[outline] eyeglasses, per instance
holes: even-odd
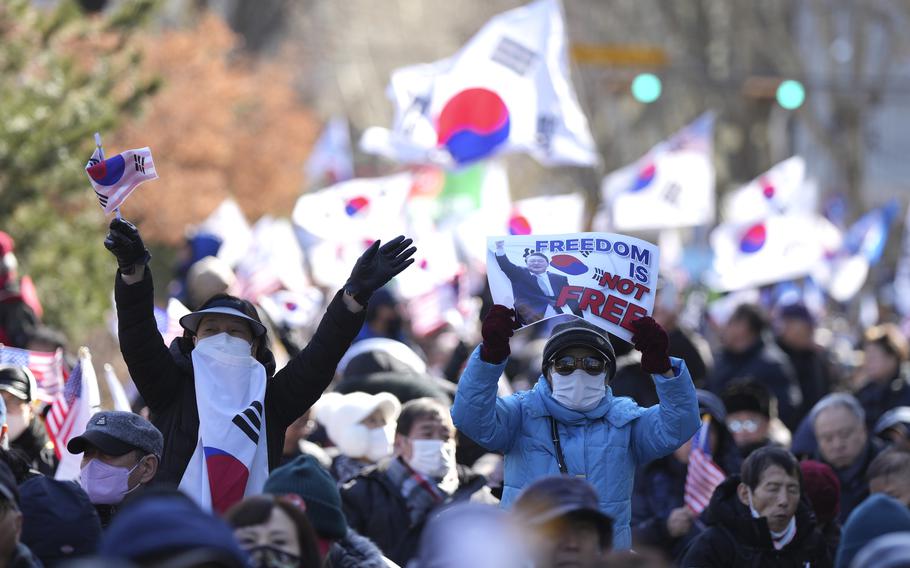
[[[747,433],[754,433],[758,430],[759,426],[758,422],[752,419],[747,419],[743,420],[731,420],[726,424],[729,430],[734,433],[746,432]]]
[[[597,375],[603,373],[606,367],[606,361],[602,358],[591,356],[579,357],[563,356],[555,359],[551,362],[553,369],[559,374],[565,376],[570,374],[577,369],[581,368],[590,375]]]

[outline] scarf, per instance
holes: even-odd
[[[411,526],[419,525],[431,510],[448,499],[457,490],[459,482],[456,468],[449,471],[444,478],[438,481],[424,476],[412,468],[399,457],[391,459],[386,473],[394,485],[399,488],[401,494],[407,504]]]
[[[197,501],[204,510],[222,513],[244,497],[261,493],[269,472],[264,400],[266,385],[266,374],[264,366],[251,356],[232,355],[210,348],[200,342],[192,352],[197,408],[199,416],[199,433],[195,450],[179,484],[179,489]]]

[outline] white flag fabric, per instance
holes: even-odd
[[[715,170],[713,164],[713,130],[716,116],[710,112],[704,114],[668,139],[658,144],[639,160],[604,177],[601,189],[604,209],[595,219],[594,227],[599,230],[607,229],[625,231],[636,231],[706,225],[714,222],[715,214]]]
[[[118,209],[130,194],[142,183],[158,178],[150,148],[146,147],[127,151],[106,159],[101,160],[101,150],[97,148],[88,162],[85,169],[99,202],[106,213],[111,213]]]
[[[305,252],[313,279],[320,285],[339,288],[345,282],[357,259],[374,240],[379,239],[384,241],[406,232],[407,228],[405,205],[414,183],[414,176],[410,171],[392,176],[350,180],[316,192],[306,194],[299,198],[293,211],[292,219]]]
[[[131,412],[132,408],[122,384],[116,374],[113,368],[110,364],[105,364],[104,367],[106,384],[112,399],[113,406],[113,410],[118,411]]]
[[[237,281],[232,292],[237,296],[256,303],[261,296],[270,294],[282,289],[295,290],[303,290],[309,287],[310,283],[304,269],[304,256],[290,221],[285,219],[277,219],[267,215],[258,220],[252,230],[252,243],[247,253],[240,261],[235,270]]]
[[[724,209],[724,221],[743,223],[760,220],[774,215],[793,214],[811,214],[816,210],[817,192],[814,182],[807,180],[805,162],[801,156],[794,156],[779,163],[744,186],[730,193],[725,200]]]
[[[266,372],[261,363],[249,356],[238,356],[219,351],[218,347],[203,341],[192,352],[192,356],[199,425],[196,448],[179,483],[179,489],[195,500],[203,509],[221,514],[246,496],[260,494],[268,475],[268,453],[264,402],[266,386]]]
[[[96,398],[100,398],[96,375],[93,367],[91,354],[87,348],[83,347],[79,350],[79,362],[68,380],[63,392],[58,399],[52,404],[51,413],[62,418],[59,429],[56,430],[55,442],[60,449],[59,464],[54,475],[55,479],[69,481],[78,480],[81,469],[82,454],[72,454],[65,449],[70,440],[84,433],[89,419],[99,408],[93,404]]]
[[[839,231],[823,217],[806,215],[772,216],[756,223],[725,223],[716,227],[709,238],[715,255],[713,269],[705,275],[706,284],[717,290],[724,291],[737,290],[808,276],[826,254],[839,246],[841,237]]]
[[[502,152],[526,152],[545,165],[596,165],[598,158],[588,124],[579,104],[569,77],[566,33],[562,9],[558,0],[539,0],[495,16],[454,56],[434,63],[416,65],[395,71],[390,79],[389,94],[396,109],[392,132],[372,128],[361,141],[361,148],[405,162],[435,162],[443,165],[464,164]]]
[[[514,202],[505,229],[506,234],[518,235],[569,233],[579,232],[582,228],[584,220],[585,201],[583,195],[579,193],[572,194],[550,195],[523,199]]]
[[[375,239],[380,235],[403,230],[404,206],[413,184],[412,173],[406,172],[386,177],[354,179],[319,191],[305,194],[298,199],[292,214],[293,223],[308,236],[320,240],[358,241],[364,239]]]
[[[229,266],[234,267],[246,254],[252,242],[252,231],[244,215],[236,201],[231,198],[226,198],[203,222],[196,227],[196,232],[212,234],[220,239],[222,243],[218,250],[217,257],[226,262]]]
[[[488,279],[494,303],[515,308],[517,321],[522,327],[548,318],[565,314],[580,317],[629,342],[632,335],[631,322],[652,313],[658,274],[659,252],[656,246],[640,239],[612,233],[576,233],[553,235],[537,234],[488,238]]]
[[[354,170],[348,122],[344,117],[333,117],[325,126],[306,163],[305,169],[307,176],[312,183],[326,180],[330,183],[336,183],[350,179],[354,177]]]

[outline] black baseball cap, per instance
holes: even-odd
[[[22,400],[28,402],[32,402],[36,388],[36,380],[31,370],[24,366],[4,364],[0,366],[0,391],[5,391]]]
[[[530,526],[540,526],[570,515],[582,515],[591,519],[603,530],[612,530],[613,520],[600,510],[598,497],[593,487],[583,479],[567,476],[551,476],[539,479],[527,487],[518,497],[514,504],[513,511],[522,522]]]

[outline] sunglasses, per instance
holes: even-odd
[[[559,374],[565,376],[570,374],[580,368],[591,375],[597,375],[603,373],[606,367],[606,363],[605,359],[594,356],[577,357],[567,356],[563,356],[550,361],[554,371]]]

